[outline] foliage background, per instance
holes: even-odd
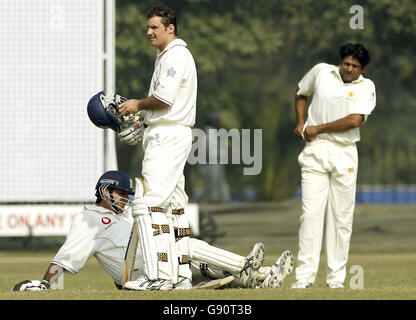
[[[243,176],[242,165],[227,165],[227,177],[235,198],[248,187],[255,189],[258,200],[278,200],[292,197],[301,182],[297,157],[303,146],[293,133],[295,125],[294,96],[298,80],[317,62],[338,63],[338,50],[345,42],[361,42],[370,50],[371,60],[364,74],[375,82],[377,93],[377,107],[361,130],[362,140],[359,144],[360,164],[358,185],[410,185],[416,183],[416,137],[412,133],[415,127],[416,102],[413,96],[415,89],[416,53],[416,0],[323,1],[301,0],[234,0],[230,1],[208,0],[181,0],[156,2],[148,0],[124,0],[116,2],[116,84],[118,92],[130,98],[146,97],[154,65],[155,49],[149,45],[146,35],[146,12],[155,5],[167,5],[175,9],[178,19],[179,37],[187,42],[197,64],[198,76],[197,127],[203,128],[208,114],[215,112],[220,114],[223,128],[252,129],[259,128],[263,129],[263,161],[261,174],[254,176]],[[134,176],[140,175],[141,150],[117,143],[119,168]],[[351,29],[348,24],[353,15],[349,11],[352,5],[361,5],[364,9],[364,29]],[[195,170],[191,167],[186,169],[188,181],[188,191],[191,195],[202,183]]]

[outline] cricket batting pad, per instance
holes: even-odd
[[[173,285],[177,284],[178,280],[179,270],[179,264],[178,257],[176,249],[176,244],[174,231],[173,220],[171,215],[170,214],[167,218],[169,225],[169,249],[168,247],[169,260],[171,275],[171,281]]]
[[[138,224],[139,238],[140,247],[142,252],[144,265],[143,266],[144,271],[149,280],[153,281],[158,279],[158,260],[155,240],[153,235],[152,220],[150,213],[148,209],[144,208],[136,209],[133,204],[133,210]],[[140,179],[136,178],[135,194],[135,198],[143,197],[144,193],[143,185]]]
[[[184,209],[181,210],[173,210],[172,213],[173,221],[173,225],[175,230],[176,250],[177,255],[179,263],[178,269],[178,273],[179,277],[184,277],[192,280],[192,273],[189,264],[189,249],[190,229],[188,219],[184,213],[177,214],[173,212],[184,212]]]
[[[209,265],[229,272],[235,274],[240,273],[244,267],[247,258],[233,253],[210,245],[206,242],[201,240],[191,238],[189,241],[189,255],[191,260],[196,260],[205,263]]]
[[[231,273],[227,271],[211,266],[204,262],[200,262],[195,260],[191,261],[192,278],[193,282],[198,282],[205,281],[208,279],[220,279],[231,275]]]

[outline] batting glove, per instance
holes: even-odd
[[[138,120],[138,121],[131,123],[118,134],[121,142],[131,145],[136,145],[142,140],[145,127],[143,120]]]
[[[40,280],[24,280],[13,287],[12,291],[41,291],[49,289],[50,285],[49,284],[46,280],[38,281]]]
[[[144,199],[145,198],[137,198],[132,201],[132,214],[133,218],[135,218],[141,215],[146,215],[149,213],[149,209]]]

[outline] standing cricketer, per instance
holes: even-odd
[[[324,218],[326,213],[326,280],[329,288],[342,288],[346,275],[346,268],[354,214],[358,160],[356,144],[360,139],[359,126],[365,122],[376,105],[375,84],[361,74],[370,60],[369,53],[363,45],[347,43],[340,48],[340,66],[321,63],[314,66],[299,82],[295,103],[297,125],[294,131],[295,135],[305,140],[306,144],[298,159],[301,169],[302,209],[300,220],[298,263],[296,269],[296,281],[291,288],[308,288],[314,283],[318,269],[324,225]],[[306,123],[304,120],[308,98],[311,98]]]
[[[147,257],[145,261],[146,280],[151,281],[151,290],[168,290],[174,288],[191,289],[191,272],[188,261],[188,243],[190,234],[189,223],[183,211],[189,199],[184,189],[185,181],[183,170],[192,145],[192,128],[195,124],[197,91],[197,74],[194,60],[185,42],[178,38],[175,12],[169,7],[154,7],[147,15],[147,34],[151,45],[157,48],[157,53],[154,70],[147,99],[131,99],[121,104],[118,109],[120,116],[139,113],[144,114],[144,122],[147,127],[144,132],[142,144],[144,152],[142,171],[145,192],[143,200],[136,199],[133,205],[133,215],[138,218],[142,234],[150,234],[142,249]],[[121,135],[121,141],[129,143],[128,139],[135,135]],[[150,233],[149,226],[154,230]]]

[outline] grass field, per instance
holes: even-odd
[[[42,299],[65,300],[101,300],[105,299],[118,300],[278,300],[346,300],[377,300],[381,299],[396,300],[414,300],[416,296],[416,273],[414,272],[416,264],[416,206],[372,206],[362,205],[357,207],[351,244],[350,257],[347,269],[346,289],[334,290],[327,289],[325,282],[324,251],[321,257],[321,265],[316,282],[312,288],[307,290],[291,290],[290,285],[294,278],[294,272],[289,276],[281,289],[240,289],[173,291],[169,292],[136,292],[116,290],[111,278],[107,275],[94,258],[90,259],[84,269],[76,276],[64,274],[64,290],[51,290],[38,293],[26,292],[9,292],[14,284],[25,279],[41,279],[49,263],[59,246],[59,242],[48,246],[35,244],[24,250],[18,247],[13,250],[2,242],[0,254],[0,300]],[[246,256],[255,242],[263,242],[266,246],[266,265],[271,265],[283,250],[290,249],[296,254],[297,250],[297,230],[299,226],[299,216],[300,204],[297,199],[281,203],[265,203],[249,205],[209,206],[202,208],[211,212],[217,222],[219,230],[225,232],[225,236],[217,239],[215,245]],[[364,272],[363,289],[351,289],[350,284],[355,274],[350,274],[349,269],[355,265],[361,266]]]

